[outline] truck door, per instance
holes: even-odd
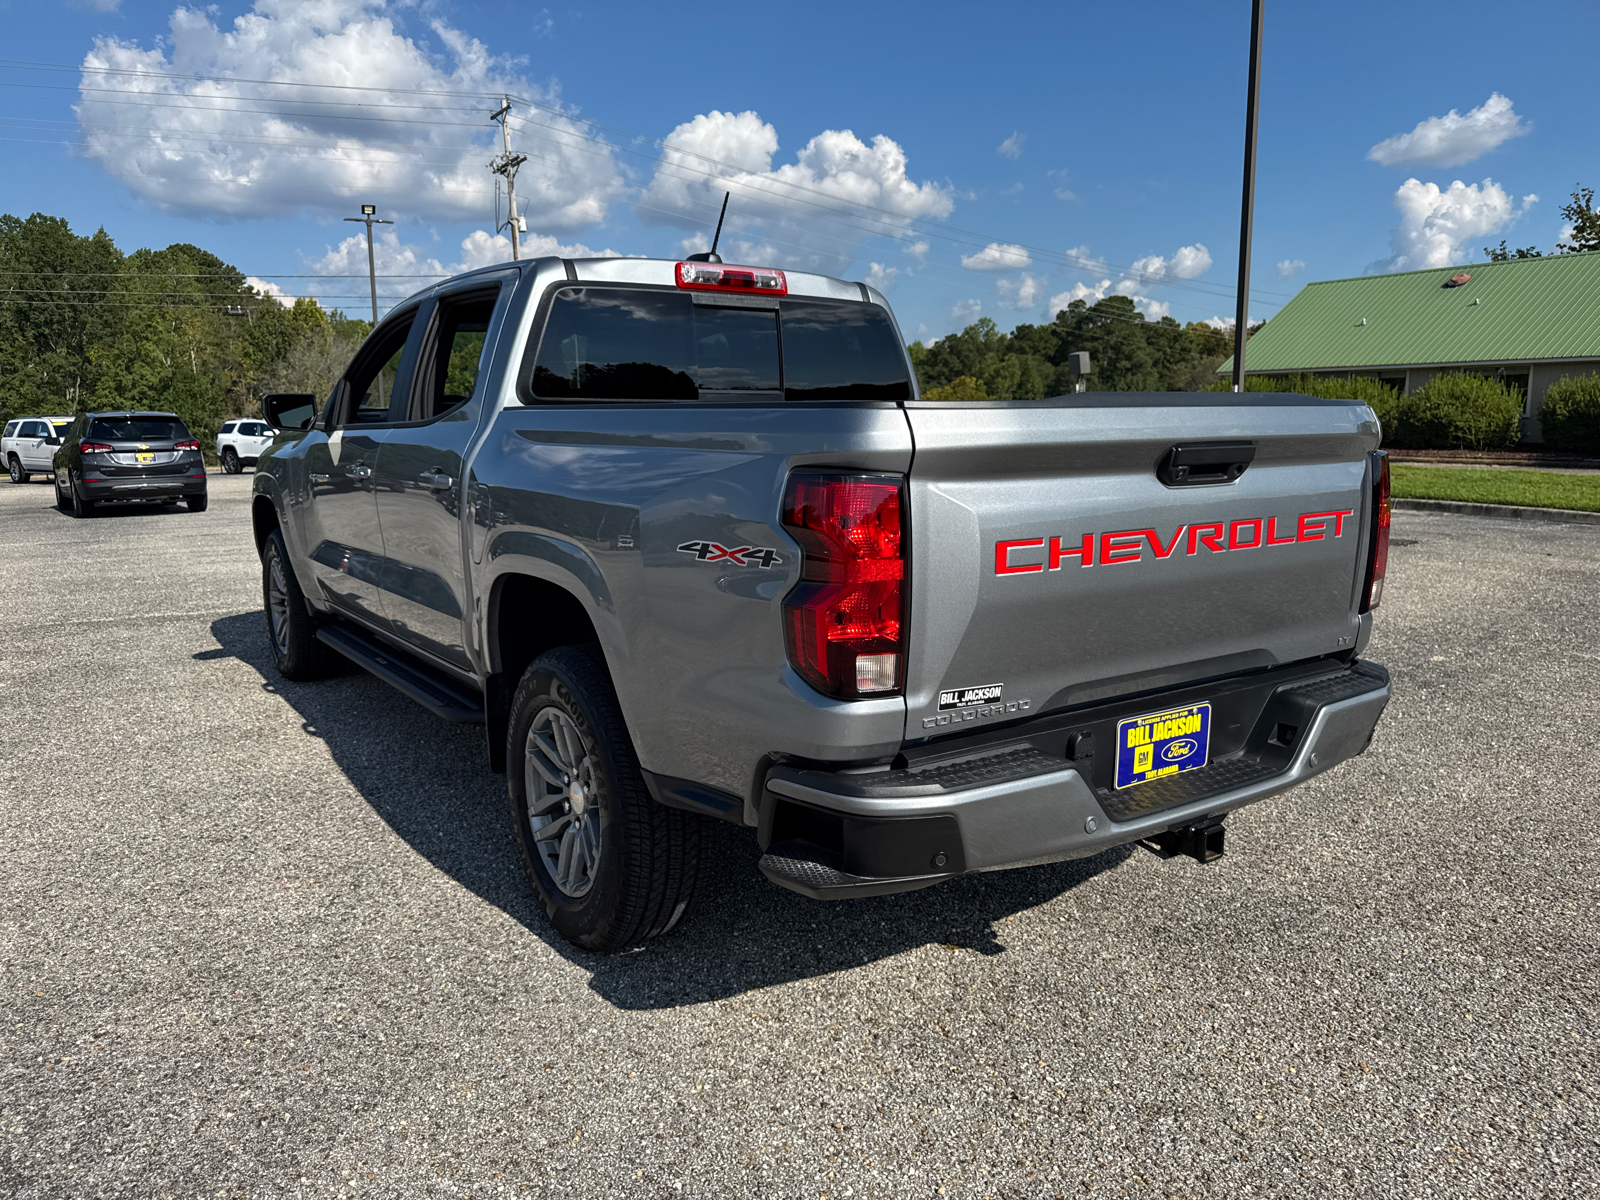
[[[466,456],[486,408],[494,404],[483,369],[492,351],[497,306],[511,291],[507,280],[475,280],[471,286],[438,296],[425,321],[405,417],[388,430],[373,478],[385,552],[382,580],[383,601],[396,633],[419,649],[464,670],[473,670],[463,619],[469,608],[461,515]]]
[[[413,308],[391,317],[369,338],[336,389],[325,430],[307,445],[305,463],[311,500],[305,543],[315,584],[330,602],[370,624],[386,630],[390,624],[382,603],[380,583],[384,551],[374,493],[374,473],[380,449],[394,419],[405,411],[409,382],[414,356],[417,310]]]

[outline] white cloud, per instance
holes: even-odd
[[[1065,201],[1074,201],[1078,200],[1078,196],[1068,188],[1064,187],[1058,187],[1054,189],[1054,195],[1059,199]]]
[[[1032,264],[1031,254],[1023,247],[1015,244],[990,243],[977,254],[961,256],[961,264],[965,269],[983,271],[1002,271],[1028,267]]]
[[[1515,113],[1510,99],[1495,91],[1484,104],[1462,115],[1452,108],[1445,116],[1429,118],[1418,123],[1411,132],[1390,137],[1369,149],[1367,158],[1386,166],[1424,166],[1447,167],[1465,164],[1494,149],[1510,138],[1531,132],[1532,125]]]
[[[1159,282],[1169,278],[1187,280],[1197,278],[1211,268],[1213,260],[1204,244],[1197,243],[1193,245],[1180,247],[1169,260],[1159,255],[1153,255],[1135,260],[1126,274],[1126,280],[1140,283]]]
[[[1054,195],[1059,199],[1065,201],[1076,201],[1080,198],[1065,184],[1069,174],[1065,169],[1054,169],[1047,172],[1047,177],[1060,181],[1054,189]]]
[[[997,148],[996,152],[1001,155],[1013,159],[1020,158],[1027,136],[1023,133],[1014,131],[1011,135],[1004,140]]]
[[[1281,278],[1289,278],[1305,270],[1306,263],[1302,260],[1292,259],[1279,260],[1276,266],[1277,275]]]
[[[1391,234],[1392,257],[1370,265],[1369,270],[1396,271],[1441,267],[1467,261],[1484,239],[1512,225],[1539,199],[1535,194],[1524,195],[1520,207],[1514,205],[1512,197],[1492,178],[1470,186],[1457,179],[1446,189],[1411,177],[1397,189],[1393,202],[1400,211],[1400,220]]]
[[[1025,272],[1016,279],[997,279],[996,286],[1001,307],[1014,310],[1032,309],[1039,303],[1044,291],[1044,280]]]
[[[1104,278],[1096,285],[1092,286],[1079,282],[1070,289],[1052,296],[1045,307],[1050,320],[1074,301],[1083,300],[1092,305],[1110,295],[1125,295],[1132,299],[1136,308],[1152,320],[1157,320],[1170,314],[1170,304],[1138,294],[1138,282],[1126,277],[1114,283],[1110,278]]]
[[[1087,244],[1069,248],[1064,255],[1079,269],[1106,276],[1093,286],[1080,282],[1050,298],[1046,309],[1051,318],[1075,300],[1084,300],[1092,304],[1112,294],[1127,295],[1133,300],[1137,309],[1154,321],[1170,314],[1170,303],[1156,300],[1144,294],[1147,285],[1198,278],[1212,266],[1213,261],[1207,248],[1200,243],[1179,247],[1170,258],[1160,255],[1149,255],[1136,260],[1113,282],[1105,262],[1091,257]]]
[[[1001,190],[998,194],[1002,196],[1010,196],[1019,194],[1025,189],[1025,185],[1021,181],[1017,181]]]
[[[279,285],[253,276],[246,276],[245,284],[264,296],[275,300],[284,307],[293,307],[296,297],[286,294]]]
[[[72,6],[94,12],[104,14],[119,12],[121,0],[71,0]]]
[[[510,91],[556,107],[559,99],[530,83],[478,41],[438,19],[427,26],[431,39],[397,26],[402,16],[416,20],[419,10],[401,0],[255,0],[254,8],[227,25],[218,25],[215,8],[179,7],[170,16],[168,33],[150,47],[102,36],[84,58],[78,113],[85,154],[154,206],[165,210],[250,218],[301,212],[346,216],[361,202],[376,203],[385,215],[404,214],[437,219],[484,220],[493,212],[493,179],[484,164],[497,147],[488,116],[491,96]],[[572,231],[601,221],[624,181],[609,147],[585,137],[586,128],[553,111],[522,109],[530,121],[513,120],[513,146],[530,156],[517,176],[519,207],[530,223],[553,231]],[[104,95],[108,78],[137,97]],[[371,86],[372,91],[334,91],[313,84]],[[418,93],[469,93],[460,99]],[[150,73],[105,75],[105,69]]]
[[[876,135],[869,146],[850,131],[826,130],[805,143],[792,163],[772,165],[779,146],[776,129],[753,112],[731,113],[712,111],[677,126],[665,140],[665,149],[634,211],[642,224],[704,229],[714,227],[725,190],[732,193],[724,233],[761,237],[781,247],[782,253],[767,262],[839,273],[851,264],[855,246],[873,233],[902,238],[915,218],[948,216],[954,207],[950,192],[932,183],[918,184],[908,177],[905,151],[888,136]],[[863,221],[858,205],[878,210]]]
[[[978,319],[982,310],[982,302],[974,297],[959,302],[953,306],[948,317],[952,324],[959,328],[964,328]]]
[[[900,273],[899,268],[887,267],[877,262],[871,262],[865,280],[867,284],[881,292],[886,292]]]
[[[920,264],[924,264],[931,244],[923,239],[910,244],[904,248],[904,253]]]

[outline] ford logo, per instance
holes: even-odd
[[[1162,750],[1162,757],[1169,762],[1178,760],[1193,755],[1198,749],[1198,744],[1194,739],[1184,738],[1173,742]]]

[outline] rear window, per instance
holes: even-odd
[[[766,393],[774,398],[904,400],[911,394],[904,354],[886,313],[876,306],[850,302],[785,299],[775,308],[697,303],[685,292],[608,287],[563,287],[554,298],[530,383],[536,397],[559,400],[650,400],[689,401],[729,394]]]
[[[176,441],[190,438],[190,432],[181,421],[169,418],[132,417],[128,418],[100,418],[92,421],[88,436],[88,440],[119,441]]]
[[[13,421],[6,424],[4,428],[3,434],[0,435],[8,438],[15,436],[20,422]]]

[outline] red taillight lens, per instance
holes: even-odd
[[[903,611],[905,568],[902,538],[901,479],[893,476],[797,473],[788,480],[781,521],[805,552],[800,582],[785,600],[785,634],[790,665],[813,687],[829,696],[852,697],[890,693],[901,688],[904,665]]]
[[[175,442],[174,451],[180,451],[191,450],[198,451],[200,447],[198,442],[194,440]]]
[[[110,445],[85,441],[80,443],[80,453],[87,454],[101,452],[111,452],[112,448]]]
[[[788,295],[786,277],[782,270],[695,262],[681,262],[676,264],[676,279],[678,286],[689,289],[755,293],[780,296]]]
[[[1381,600],[1386,572],[1390,538],[1391,512],[1391,492],[1389,459],[1386,451],[1377,451],[1374,455],[1373,504],[1373,522],[1368,572],[1362,612],[1370,611],[1378,606]]]

